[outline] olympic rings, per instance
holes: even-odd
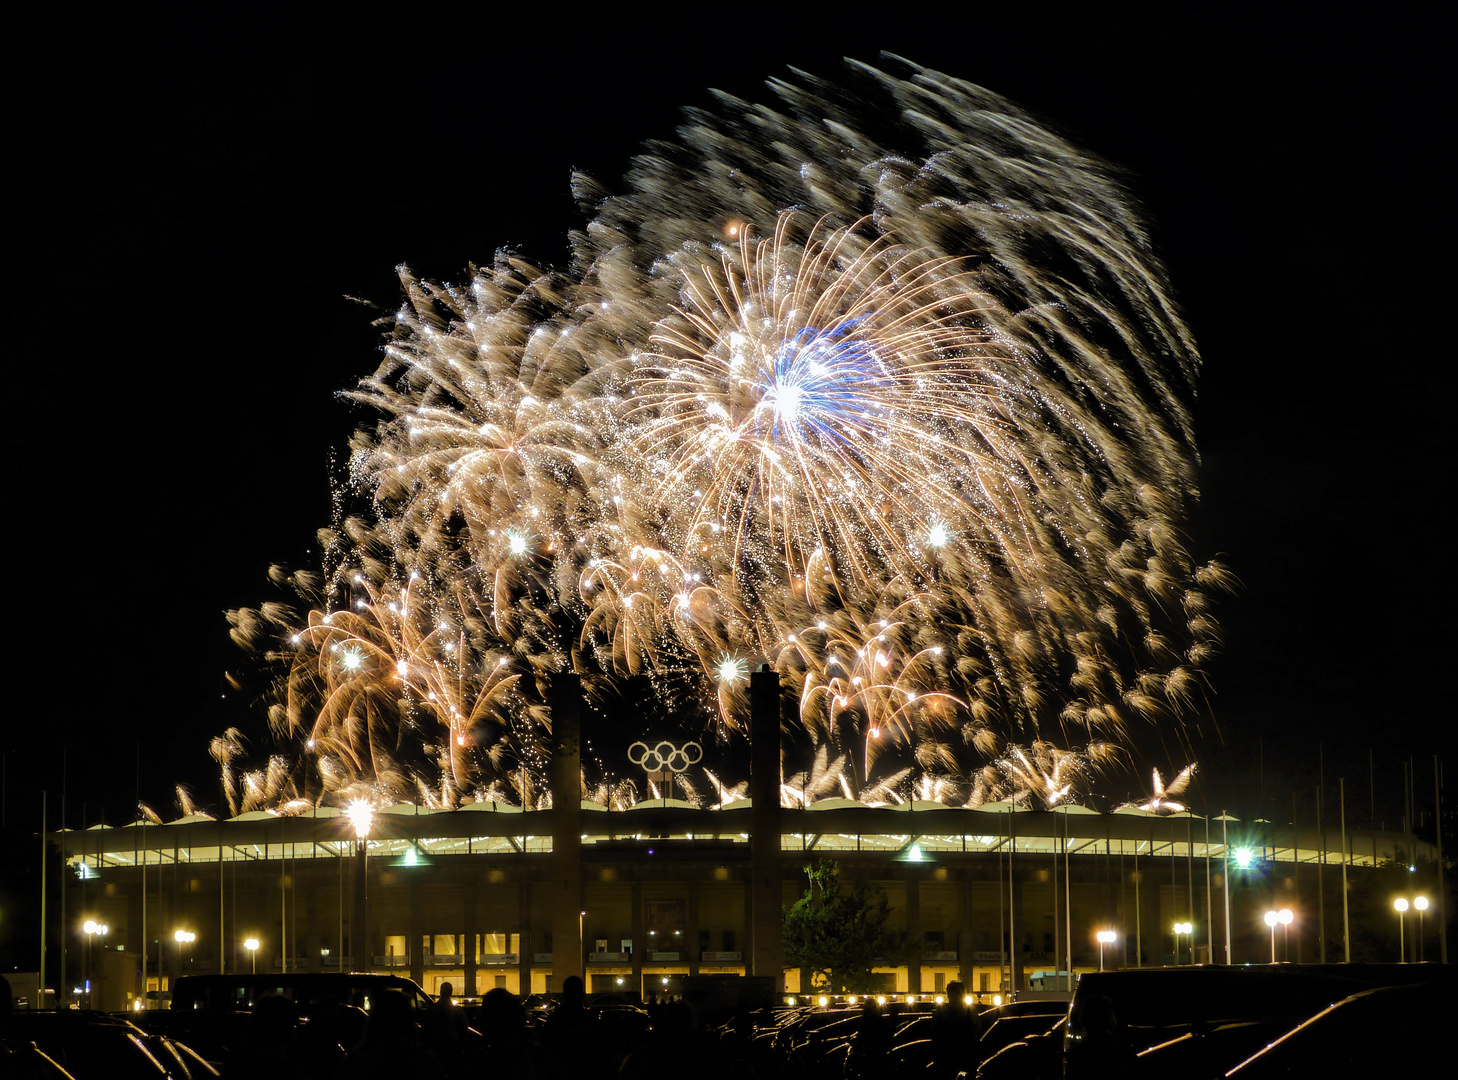
[[[676,746],[667,740],[658,742],[652,749],[645,742],[637,741],[628,746],[628,755],[630,762],[643,768],[648,772],[666,771],[680,773],[701,760],[703,753],[701,745],[695,741]]]

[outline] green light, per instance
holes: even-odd
[[[1235,850],[1233,854],[1237,866],[1242,869],[1248,869],[1252,864],[1254,857],[1252,849],[1243,847]]]

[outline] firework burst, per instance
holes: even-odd
[[[406,292],[380,369],[351,395],[381,418],[355,438],[350,491],[366,505],[327,532],[324,574],[289,578],[304,604],[231,613],[236,636],[273,665],[275,733],[312,754],[309,775],[278,790],[373,791],[446,805],[540,788],[547,674],[575,669],[598,704],[636,675],[725,744],[744,728],[750,666],[770,662],[800,704],[800,725],[786,734],[811,764],[783,789],[790,803],[832,793],[876,804],[918,793],[951,803],[1004,796],[1052,804],[1073,798],[1142,722],[1176,725],[1203,697],[1202,663],[1217,647],[1207,592],[1229,584],[1220,566],[1196,564],[1178,540],[1194,489],[1195,453],[1188,412],[1198,360],[1138,216],[1108,169],[984,90],[919,68],[894,75],[852,64],[846,89],[807,78],[773,84],[777,107],[722,98],[716,110],[691,112],[677,143],[650,146],[617,194],[579,176],[573,190],[592,218],[560,274],[505,258],[452,287],[401,276]],[[216,744],[232,800],[241,804],[237,738]],[[684,785],[708,802],[730,802],[735,786],[712,773]],[[629,797],[617,776],[583,780],[612,803]]]

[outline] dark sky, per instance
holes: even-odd
[[[330,513],[330,472],[358,416],[334,395],[374,369],[380,340],[355,296],[394,309],[396,264],[453,280],[506,244],[541,262],[560,261],[577,218],[566,188],[573,167],[613,185],[641,140],[671,134],[680,106],[705,103],[708,86],[763,99],[762,81],[791,65],[834,76],[843,57],[893,52],[1004,93],[1130,172],[1206,361],[1197,408],[1204,502],[1190,529],[1198,555],[1223,554],[1246,588],[1219,609],[1228,649],[1212,668],[1216,696],[1198,734],[1206,800],[1253,813],[1262,754],[1268,807],[1315,783],[1319,742],[1329,778],[1344,774],[1367,797],[1368,748],[1375,750],[1379,800],[1397,809],[1401,759],[1451,748],[1452,548],[1452,120],[1440,31],[1413,8],[1384,6],[1363,22],[1272,14],[1273,5],[1196,16],[1128,5],[884,5],[864,17],[784,14],[803,5],[680,5],[640,16],[606,3],[593,10],[547,4],[399,5],[391,16],[361,15],[342,5],[304,16],[239,4],[231,16],[104,14],[39,4],[16,25],[6,177],[12,182],[9,380],[11,458],[18,467],[6,501],[9,563],[19,585],[7,623],[13,674],[3,713],[7,814],[31,818],[42,786],[58,792],[66,747],[70,819],[127,821],[138,788],[168,814],[175,780],[218,798],[206,739],[243,717],[224,696],[223,671],[237,663],[222,612],[264,599],[270,561],[301,562]]]

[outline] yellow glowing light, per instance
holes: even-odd
[[[345,814],[354,830],[357,839],[364,840],[368,838],[372,824],[374,811],[372,806],[367,800],[357,799],[350,802],[345,809]]]
[[[826,1007],[830,1001],[827,996],[822,995],[818,999],[818,1003],[820,1007]]]

